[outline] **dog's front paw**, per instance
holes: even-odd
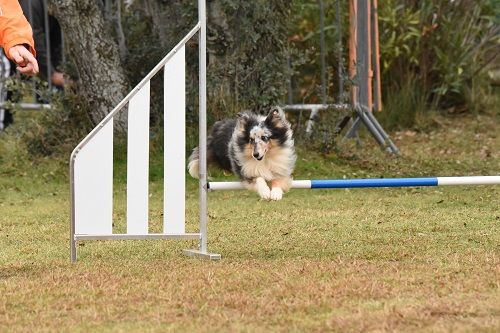
[[[271,198],[271,191],[268,186],[263,186],[258,189],[258,193],[261,198],[261,199],[268,200]]]
[[[269,200],[271,195],[271,191],[264,178],[258,177],[255,181],[253,189],[258,193],[261,198],[265,200]]]
[[[283,196],[283,191],[282,189],[278,187],[273,187],[270,193],[270,199],[276,201],[281,200]]]

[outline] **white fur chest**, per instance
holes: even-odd
[[[267,180],[273,179],[273,173],[270,168],[266,160],[258,161],[254,159],[247,159],[247,161],[243,164],[242,168],[242,172],[245,177],[252,178],[258,177],[262,177]]]
[[[245,177],[253,178],[256,177],[261,177],[269,181],[277,177],[288,177],[292,173],[295,161],[295,155],[293,151],[293,150],[285,149],[268,153],[263,160],[259,161],[248,157],[242,166],[242,172]]]

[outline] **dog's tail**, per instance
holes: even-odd
[[[197,147],[195,148],[194,148],[188,160],[188,171],[190,175],[194,178],[199,178],[199,148]]]

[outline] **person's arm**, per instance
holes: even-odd
[[[38,71],[38,64],[35,58],[36,52],[34,46],[33,36],[31,27],[25,17],[17,0],[0,0],[0,44],[4,49],[6,55],[18,65],[17,69],[22,73],[28,75],[35,75]]]

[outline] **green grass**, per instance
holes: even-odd
[[[209,262],[182,257],[182,249],[197,247],[193,241],[150,241],[84,242],[78,248],[78,264],[69,264],[69,200],[65,161],[46,159],[30,161],[18,154],[15,138],[0,135],[0,316],[0,332],[39,331],[186,332],[201,331],[285,332],[322,331],[354,332],[371,331],[493,332],[500,330],[500,186],[425,188],[326,190],[291,190],[281,202],[261,202],[255,194],[244,191],[210,193],[209,250],[223,254],[220,262]],[[478,116],[451,119],[436,117],[426,132],[400,132],[391,134],[404,155],[398,159],[379,151],[367,138],[364,148],[356,150],[347,142],[342,155],[321,156],[300,148],[295,179],[344,177],[494,175],[500,172],[500,134],[497,117]],[[155,159],[151,173],[151,231],[161,231],[161,164]],[[188,231],[197,231],[197,203],[196,182],[189,180],[187,202]],[[124,229],[124,184],[117,178],[116,194],[115,231]],[[123,175],[123,164],[119,164],[116,175]],[[225,179],[221,173],[213,172],[214,179]]]

